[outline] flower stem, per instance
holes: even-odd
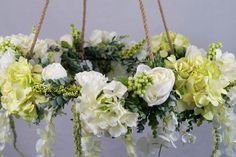
[[[19,149],[16,144],[17,142],[17,135],[15,127],[15,123],[13,117],[11,116],[9,116],[10,123],[10,127],[12,131],[13,137],[13,146],[18,155],[22,157],[26,157],[25,156]]]
[[[73,122],[73,129],[74,143],[75,153],[75,157],[82,157],[82,153],[81,138],[81,126],[80,115],[76,110],[76,109],[75,105],[72,106]]]

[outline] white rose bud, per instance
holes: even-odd
[[[149,87],[147,89],[144,95],[144,99],[148,104],[148,106],[153,106],[163,104],[168,98],[173,88],[175,81],[175,76],[172,70],[166,68],[158,67],[152,69],[149,67],[143,64],[140,64],[137,69],[137,73],[145,73],[152,77],[153,79],[153,84]]]
[[[49,79],[54,80],[64,78],[68,77],[67,76],[67,72],[66,71],[60,63],[54,63],[52,64],[51,64],[45,67],[42,72],[42,76],[43,80],[51,80]]]

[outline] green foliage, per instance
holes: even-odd
[[[48,100],[49,98],[48,102],[41,104],[37,105],[38,121],[40,121],[43,117],[45,111],[50,110],[52,111],[54,116],[55,116],[61,112],[61,111],[71,98],[78,98],[76,97],[80,96],[80,86],[72,86],[70,80],[60,79],[58,80],[49,80],[45,82],[44,83],[44,84],[35,85],[33,89],[34,92],[40,94],[47,96]]]
[[[146,42],[147,41],[143,40],[139,42],[126,49],[122,50],[120,55],[122,59],[128,59],[132,58],[139,52],[144,48]]]

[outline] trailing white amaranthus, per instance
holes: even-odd
[[[85,132],[83,132],[82,135],[82,140],[81,138],[82,146],[82,150],[83,152],[85,157],[99,157],[100,151],[100,141],[97,139],[98,138],[90,134],[88,134]]]
[[[38,128],[37,133],[40,137],[41,138],[37,141],[36,146],[37,157],[51,157],[55,156],[53,152],[53,148],[55,141],[55,129],[52,116],[52,113],[49,112],[45,119],[44,119],[46,124],[44,129],[39,129]]]
[[[133,140],[132,134],[131,133],[127,133],[124,137],[124,141],[126,145],[127,152],[129,156],[130,157],[137,157],[137,155],[135,149],[135,144]]]
[[[9,120],[8,116],[7,116],[5,111],[1,110],[0,111],[0,157],[3,157],[3,152],[5,148],[5,145],[11,141],[11,133],[10,129]]]

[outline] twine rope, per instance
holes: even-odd
[[[154,56],[152,52],[151,51],[151,42],[149,30],[147,22],[147,18],[145,12],[144,5],[142,1],[143,0],[139,0],[139,5],[142,17],[143,23],[145,34],[145,36],[147,44],[147,48],[149,55],[150,60],[154,61],[152,60],[154,60]]]
[[[82,19],[83,17],[82,22],[82,28],[81,35],[80,39],[81,37],[80,46],[80,50],[81,54],[80,55],[82,56],[80,56],[83,61],[85,56],[84,47],[84,42],[86,27],[87,10],[87,0],[83,0],[83,15]]]
[[[43,23],[43,22],[45,18],[49,3],[49,0],[45,0],[45,4],[43,8],[43,10],[41,14],[39,22],[37,27],[35,33],[32,44],[30,50],[30,55],[33,55],[33,53],[36,43],[42,27]]]
[[[159,6],[159,10],[161,15],[162,21],[166,32],[167,38],[171,51],[172,55],[174,52],[174,48],[171,40],[169,31],[166,20],[162,5],[161,0],[157,0],[158,6]]]

